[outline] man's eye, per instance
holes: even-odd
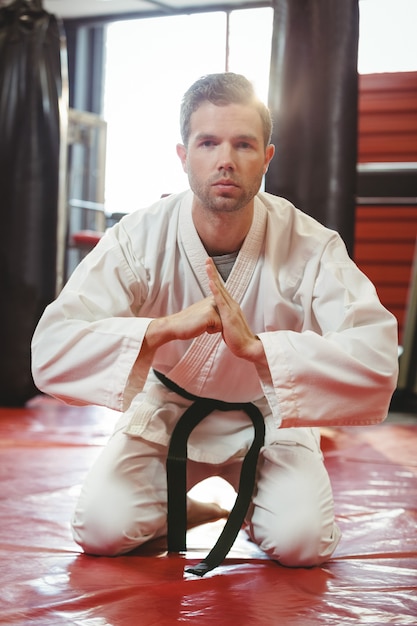
[[[213,140],[204,140],[200,145],[204,147],[211,147],[215,145]]]

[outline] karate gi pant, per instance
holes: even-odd
[[[74,514],[72,525],[74,539],[87,554],[114,556],[128,552],[148,541],[167,534],[167,518],[166,447],[125,434],[123,419],[86,477]],[[340,532],[334,520],[332,489],[319,447],[312,449],[296,443],[277,443],[262,448],[259,457],[255,489],[245,522],[245,528],[251,539],[271,558],[286,566],[307,567],[320,564],[329,558],[338,544]],[[209,464],[187,460],[187,490],[211,476],[219,476],[238,489],[242,459],[233,459],[221,464]]]

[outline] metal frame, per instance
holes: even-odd
[[[67,212],[66,261],[66,278],[71,273],[82,257],[82,252],[71,245],[71,238],[74,233],[83,230],[105,231],[106,225],[106,219],[104,207],[105,172],[107,124],[101,117],[93,113],[68,109],[67,163],[67,194],[66,198]]]

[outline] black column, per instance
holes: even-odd
[[[274,120],[273,142],[276,147],[276,153],[266,176],[266,191],[288,198],[298,207],[327,226],[338,231],[346,242],[349,252],[353,255],[357,142],[357,94],[358,90],[357,57],[359,22],[358,0],[275,0],[275,6],[271,64],[269,103]]]
[[[57,217],[60,138],[58,100],[61,89],[60,54],[60,33],[56,19],[43,10],[40,0],[31,2],[17,1],[0,10],[0,205],[2,240],[0,248],[0,405],[21,405],[37,392],[30,372],[30,343],[35,326],[44,308],[55,297],[57,245]]]

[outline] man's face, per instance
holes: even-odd
[[[185,171],[188,175],[190,186],[195,195],[197,203],[214,212],[233,212],[249,205],[260,188],[263,176],[273,155],[274,149],[272,145],[265,148],[261,118],[258,112],[250,106],[235,104],[217,106],[209,102],[205,102],[191,115],[190,133],[188,146],[177,145],[177,151]]]

